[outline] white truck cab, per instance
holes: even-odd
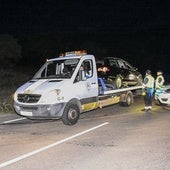
[[[14,108],[17,114],[24,116],[28,118],[43,118],[47,119],[56,118],[62,118],[63,123],[69,125],[75,124],[79,118],[79,114],[85,111],[94,109],[98,107],[98,82],[95,59],[93,55],[89,55],[84,51],[77,51],[73,52],[70,52],[57,58],[51,59],[46,61],[46,62],[39,70],[31,80],[20,87],[16,90],[14,97]]]

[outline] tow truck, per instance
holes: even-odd
[[[142,86],[123,87],[118,89],[114,87],[111,83],[106,82],[103,78],[97,76],[97,72],[96,63],[94,55],[88,53],[84,50],[79,51],[67,52],[66,53],[59,55],[59,57],[47,60],[44,64],[34,76],[31,80],[27,82],[17,89],[14,95],[14,108],[17,114],[25,117],[29,119],[61,119],[65,125],[72,125],[76,124],[79,118],[81,113],[95,109],[100,108],[118,103],[124,106],[130,106],[134,101],[134,95],[137,91],[142,89]]]

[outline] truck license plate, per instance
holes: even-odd
[[[32,112],[25,111],[21,111],[21,115],[26,116],[32,116],[33,115]]]

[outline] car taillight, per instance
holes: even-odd
[[[98,70],[100,72],[109,72],[111,70],[107,67],[99,67]]]

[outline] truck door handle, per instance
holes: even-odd
[[[92,82],[91,84],[96,84],[96,82]]]

